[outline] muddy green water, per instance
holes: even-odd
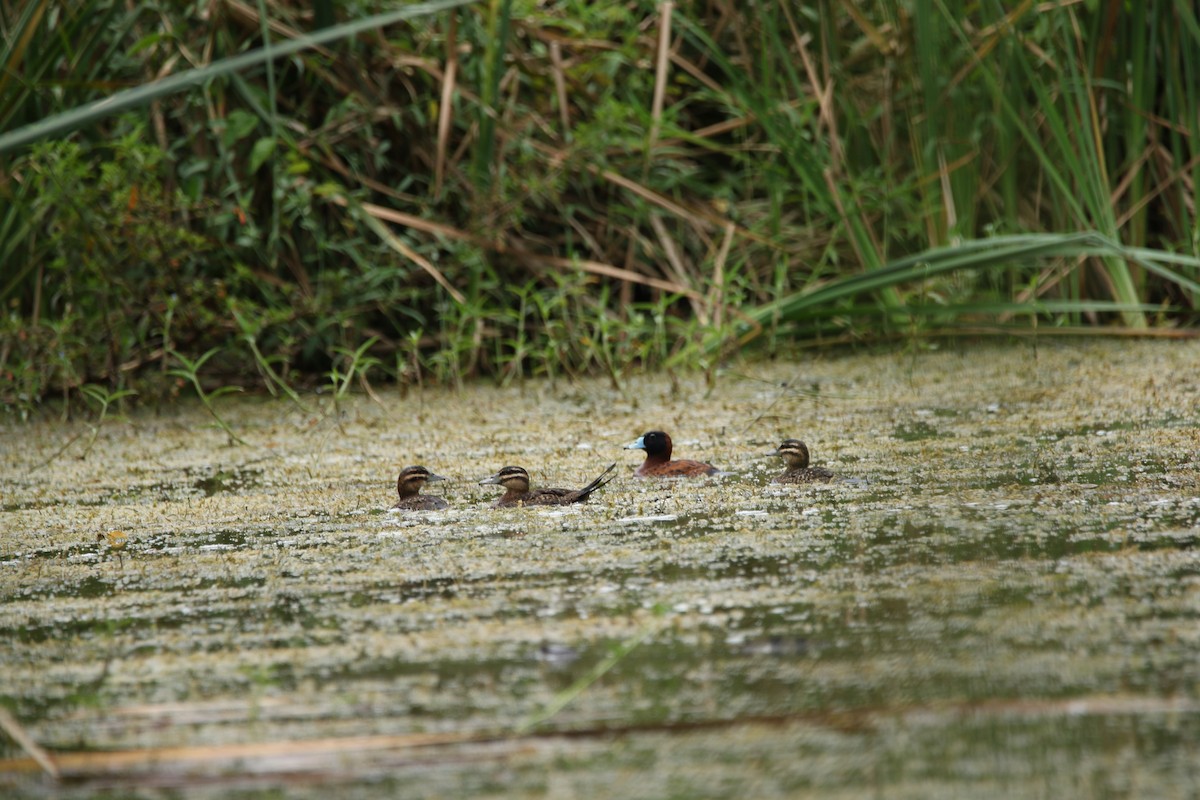
[[[1200,343],[1042,341],[1032,345],[813,358],[730,368],[707,387],[702,378],[632,378],[621,390],[601,381],[413,392],[351,398],[336,411],[328,400],[221,399],[217,406],[249,445],[232,447],[196,405],[106,422],[85,458],[86,435],[42,467],[85,424],[6,424],[0,435],[0,700],[48,750],[65,753],[180,747],[200,756],[89,763],[59,785],[21,767],[22,749],[0,736],[0,792],[8,796],[253,796],[278,790],[317,797],[889,797],[1197,797],[1200,784]],[[476,483],[507,463],[527,466],[536,485],[581,486],[616,460],[621,475],[584,506],[493,511],[497,488]],[[673,433],[677,456],[705,459],[733,473],[718,479],[650,483],[631,477],[643,454],[620,447],[652,427]],[[770,485],[782,464],[765,455],[785,436],[805,439],[817,463],[854,480],[810,488]],[[389,514],[398,468],[418,462],[451,479],[426,489],[451,501],[444,513]],[[569,690],[625,644],[628,653],[558,710]],[[388,735],[481,737],[415,749]],[[282,747],[219,759],[207,745]],[[327,742],[307,755],[287,754],[287,743]]]

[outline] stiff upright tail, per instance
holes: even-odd
[[[587,499],[593,492],[602,487],[615,478],[615,475],[609,475],[615,470],[616,461],[608,466],[604,472],[586,486],[579,490],[572,502],[581,502]]]

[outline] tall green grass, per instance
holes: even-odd
[[[196,5],[36,0],[0,11],[0,277],[0,403],[27,410],[52,393],[72,398],[90,383],[152,399],[234,383],[288,394],[328,377],[350,352],[373,365],[370,376],[408,382],[604,373],[617,383],[631,368],[706,368],[739,348],[1037,327],[1156,330],[1195,324],[1200,283],[1196,218],[1200,105],[1191,76],[1200,65],[1200,24],[1192,3],[1009,4],[942,0],[864,4],[830,1],[699,4],[439,0],[397,8],[381,0],[228,2],[204,18]]]

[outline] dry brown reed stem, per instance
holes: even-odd
[[[941,192],[945,209],[945,232],[954,231],[957,224],[957,215],[952,187],[950,181],[950,173],[943,148],[939,145],[937,149],[937,156],[941,186]],[[955,238],[961,241],[961,236]],[[937,241],[936,237],[931,240]]]
[[[970,73],[979,68],[988,55],[1000,44],[1014,35],[1015,23],[1031,10],[1032,0],[1024,0],[1015,8],[1006,14],[1003,19],[976,32],[972,38],[977,42],[982,41],[978,48],[973,50],[974,58],[962,67],[952,78],[946,87],[946,91],[956,87],[965,80]],[[1050,64],[1051,60],[1047,54],[1039,50],[1033,43],[1026,40],[1023,44],[1036,54],[1039,60]],[[971,31],[963,31],[969,35]]]
[[[555,39],[551,39],[549,45],[549,50],[560,118],[560,122],[564,139],[568,139],[570,134],[570,118],[563,62],[560,43]]]
[[[640,273],[597,261],[564,258],[534,253],[505,243],[486,240],[462,230],[369,203],[363,203],[359,206],[371,217],[454,239],[469,242],[484,249],[513,255],[527,262],[536,262],[563,268],[579,268],[586,272],[644,285],[692,298],[700,298],[702,294],[687,286],[674,282],[657,279]],[[406,251],[401,254],[417,263],[454,296],[459,302],[463,302],[462,295],[452,288],[443,274],[429,262],[397,239],[393,236],[387,243],[392,246],[392,240]],[[329,199],[338,206],[347,207],[348,203],[345,198],[334,196]]]
[[[39,28],[39,21],[50,4],[46,3],[38,3],[31,10],[33,15],[29,23],[25,28],[19,41],[12,43],[9,53],[9,59],[4,69],[0,71],[0,92],[1,94],[12,76],[21,74],[20,67],[24,55],[35,33]]]
[[[669,54],[671,63],[679,67],[689,74],[697,81],[715,93],[722,94],[726,93],[725,88],[711,77],[703,72],[701,68],[688,59],[677,53],[673,52]]]
[[[156,141],[160,149],[164,151],[169,150],[169,139],[164,109],[161,99],[150,102],[148,113]],[[178,53],[168,56],[155,72],[148,62],[144,67],[146,74],[152,76],[149,80],[159,80],[169,75],[174,71],[175,65],[181,57]],[[161,27],[168,35],[168,39],[176,39],[173,21],[165,11],[159,11],[159,23]],[[185,49],[180,44],[180,50]]]
[[[45,772],[55,779],[60,778],[60,771],[50,754],[33,739],[19,722],[7,709],[0,707],[0,727],[16,742],[20,745],[41,768]]]
[[[745,238],[767,246],[777,246],[770,239],[735,223],[727,217],[704,207],[686,208],[661,194],[611,170],[603,169],[589,163],[585,169],[607,181],[632,192],[648,202],[676,216],[683,218],[698,228],[711,228],[722,229],[727,225],[733,224],[738,234]],[[538,148],[548,152],[553,152],[552,148]]]
[[[374,222],[371,226],[387,245],[401,255],[417,264],[427,273],[460,304],[465,303],[466,299],[464,295],[451,285],[442,272],[423,256],[414,250],[393,234],[382,221],[368,210],[364,208],[368,216],[368,222]]]
[[[361,208],[375,218],[455,240],[466,241],[483,248],[494,247],[494,243],[457,228],[371,203],[360,203]],[[348,207],[349,203],[343,196],[331,196],[329,200],[340,207]]]
[[[860,264],[865,270],[873,263],[878,263],[880,252],[870,225],[864,220],[863,228],[871,238],[872,244],[875,248],[875,260],[868,260],[868,254],[863,251],[857,236],[847,236],[856,254]],[[831,168],[826,168],[823,173],[828,188],[836,206],[840,217],[846,220],[847,214],[838,185]]]
[[[769,247],[777,246],[768,238],[734,223],[725,216],[703,208],[691,209],[683,207],[666,197],[612,170],[603,170],[589,163],[585,168],[590,172],[615,185],[632,192],[648,202],[701,228],[708,226],[722,230],[732,223],[741,237]],[[365,203],[361,206],[377,217],[421,230],[465,241],[490,249],[497,249],[495,244],[455,228],[376,205]],[[395,197],[402,197],[391,188],[354,174],[342,165],[318,153],[305,152],[343,175],[384,194]],[[695,136],[702,138],[718,135],[753,123],[756,119],[751,115],[743,118],[730,120],[712,125],[694,132]],[[567,160],[567,152],[537,141],[529,143],[547,157],[560,163]],[[410,65],[425,70],[434,77],[444,78],[431,62],[421,61]],[[457,161],[471,137],[467,136],[452,160]],[[467,100],[472,98],[460,85],[457,89]],[[345,200],[334,197],[334,203],[345,206]]]
[[[1022,0],[1017,6],[1005,14],[1002,19],[978,29],[973,36],[977,40],[986,40],[981,49],[976,51],[977,57],[985,57],[1008,37],[1013,36],[1016,32],[1016,24],[1023,17],[1033,11],[1033,0]],[[1057,4],[1060,9],[1080,0],[1068,0]],[[964,28],[964,33],[970,35],[972,31],[968,28]],[[1044,13],[1043,9],[1038,8],[1035,13]]]
[[[1040,271],[1038,277],[1032,285],[1021,290],[1017,295],[1016,299],[1018,303],[1027,303],[1033,298],[1042,296],[1055,287],[1073,270],[1079,267],[1080,258],[1073,263],[1064,259],[1060,260],[1056,259]],[[997,321],[1002,323],[1007,322],[1018,315],[1012,312],[1005,312],[997,316]]]
[[[752,113],[748,113],[742,117],[733,118],[709,125],[693,131],[692,135],[698,138],[709,138],[757,123],[757,116]],[[792,106],[799,105],[793,101]]]
[[[372,735],[314,739],[132,749],[112,751],[60,753],[58,758],[69,777],[131,775],[176,770],[182,778],[188,774],[189,767],[210,769],[223,765],[239,764],[247,772],[276,772],[305,763],[311,766],[331,758],[357,756],[374,751],[391,751],[495,741],[498,736],[464,733]],[[0,760],[0,773],[23,771],[20,759]]]
[[[260,18],[257,8],[252,7],[237,0],[224,0],[222,6],[229,12],[232,18],[242,23],[245,28],[253,34],[257,34],[260,29]],[[291,39],[296,39],[306,35],[301,31],[277,19],[268,17],[267,23],[270,31],[284,38]],[[333,59],[337,57],[333,51],[322,45],[315,45],[312,49],[326,58]]]
[[[857,0],[842,0],[841,6],[853,20],[866,37],[872,42],[878,52],[884,54],[889,53],[888,40],[880,29],[874,26],[858,6]]]
[[[695,211],[684,207],[664,196],[642,185],[611,170],[603,170],[598,173],[606,180],[630,191],[647,201],[674,215],[698,225],[702,221],[712,225],[718,224],[710,216],[700,211]],[[596,168],[589,165],[589,171]],[[721,219],[722,224],[727,220]]]
[[[439,734],[384,734],[88,752],[64,752],[56,755],[64,774],[72,780],[117,780],[135,784],[150,777],[170,780],[173,785],[184,786],[201,782],[209,787],[224,779],[252,776],[300,774],[310,778],[343,773],[376,758],[407,763],[420,752],[425,763],[463,762],[473,757],[462,748],[493,745],[509,755],[542,740],[608,740],[615,736],[652,733],[671,734],[761,726],[800,725],[850,731],[873,728],[882,720],[926,719],[938,714],[965,718],[1044,719],[1087,716],[1104,718],[1195,714],[1199,708],[1194,700],[1178,697],[1153,698],[1126,694],[1096,694],[1062,699],[1000,699],[955,703],[870,706],[838,711],[816,710],[626,724],[606,723],[592,726],[518,733],[507,731],[452,732]],[[29,759],[0,759],[0,776],[36,770]],[[1151,332],[1131,329],[1130,334],[1141,338]],[[1187,332],[1162,330],[1153,334],[1181,334]]]
[[[426,259],[399,239],[386,230],[386,226],[381,226],[381,232],[389,246],[405,257],[416,263],[424,270],[460,304],[465,303],[466,299],[464,295],[451,285],[442,272]]]
[[[456,85],[457,68],[458,64],[456,39],[457,29],[457,11],[451,11],[449,15],[449,24],[446,36],[446,66],[443,78],[438,120],[434,177],[434,196],[441,197],[446,164],[446,158],[452,120],[453,98]]]
[[[731,224],[726,226],[718,252],[714,260],[712,282],[708,300],[712,315],[713,326],[719,327],[722,323],[724,304],[725,272],[724,268],[731,248],[735,233],[734,226]]]
[[[1200,162],[1199,154],[1180,167],[1155,182],[1154,188],[1147,193],[1117,218],[1117,227],[1121,228],[1139,211],[1177,182],[1184,184],[1183,201],[1189,215],[1195,216],[1196,211],[1193,200],[1193,190],[1190,185],[1190,175]],[[1159,146],[1146,156],[1161,155],[1161,164],[1173,164],[1173,156],[1163,146]],[[1130,169],[1130,180],[1134,171],[1140,167],[1136,165]]]
[[[521,250],[509,250],[526,260],[563,268],[578,268],[590,273],[644,285],[687,297],[692,300],[702,299],[701,293],[685,285],[655,278],[630,270],[599,262],[577,259],[571,259],[541,255]]]
[[[786,4],[782,4],[781,8],[787,20],[789,29],[815,97],[818,101],[819,117],[829,135],[830,159],[840,173],[840,166],[844,159],[843,151],[837,126],[837,116],[833,107],[833,80],[823,81],[818,71],[814,60],[809,51],[809,43],[813,40],[811,36],[800,32],[791,13]]]
[[[648,217],[651,226],[654,231],[675,280],[678,284],[694,286],[695,280],[675,245],[673,238],[667,230],[659,214],[651,213]],[[693,311],[701,325],[708,325],[708,317],[704,304],[700,298],[690,300]]]
[[[652,150],[659,135],[668,71],[670,49],[671,21],[674,4],[673,0],[664,0],[660,8],[659,34],[656,61],[656,74],[652,100],[651,117],[652,121],[647,149],[647,155]]]

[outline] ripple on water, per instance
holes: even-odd
[[[1195,588],[1200,577],[1200,502],[1196,496],[1194,390],[1157,382],[1153,412],[1145,412],[1145,386],[1193,367],[1200,349],[1126,344],[1114,349],[1055,344],[972,357],[960,353],[809,358],[802,369],[825,388],[819,401],[784,390],[799,364],[748,364],[767,384],[721,375],[711,388],[679,378],[695,404],[683,410],[653,382],[627,377],[629,396],[598,383],[410,394],[406,400],[345,398],[337,433],[292,432],[278,404],[221,400],[251,445],[232,449],[183,409],[175,432],[140,417],[125,436],[97,440],[96,459],[35,472],[4,487],[0,636],[19,645],[0,649],[1,701],[55,750],[181,746],[305,742],[380,744],[304,759],[305,779],[340,776],[360,795],[382,794],[362,774],[427,793],[464,794],[492,779],[496,795],[606,794],[626,775],[629,796],[761,794],[979,796],[995,785],[1016,796],[1140,787],[1146,795],[1191,796],[1198,713],[1166,705],[1198,685]],[[469,480],[511,460],[535,466],[548,485],[575,485],[633,435],[656,423],[679,429],[690,453],[738,471],[740,477],[665,485],[633,481],[633,460],[604,492],[580,509],[496,511]],[[368,737],[510,731],[539,718],[572,736],[523,739],[498,755],[427,746],[418,755]],[[867,485],[770,486],[778,463],[760,458],[766,442],[802,436],[820,463]],[[430,515],[389,515],[397,465],[420,461],[452,479],[438,486],[452,508]],[[500,409],[535,407],[542,436],[517,438]],[[94,539],[114,530],[128,535],[120,549]],[[270,777],[271,757],[260,753],[253,765]],[[221,762],[236,777],[246,766]]]

